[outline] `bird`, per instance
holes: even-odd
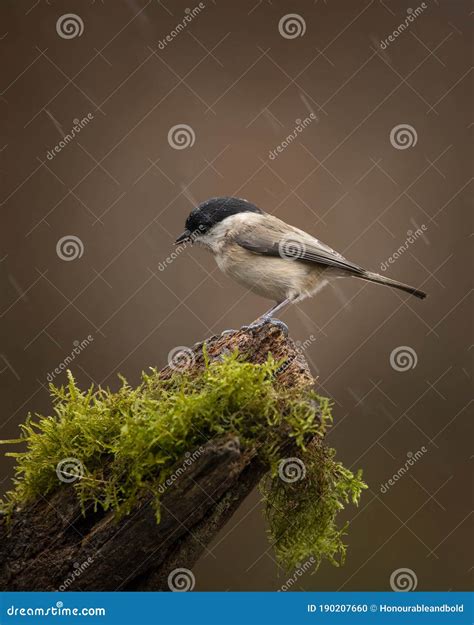
[[[247,200],[235,197],[213,197],[201,203],[191,211],[185,222],[185,230],[175,241],[176,245],[188,243],[200,245],[209,250],[214,256],[220,271],[255,293],[273,301],[274,305],[258,319],[268,319],[288,305],[313,296],[334,279],[345,277],[351,277],[398,289],[421,299],[426,298],[426,293],[412,286],[368,270],[349,260],[333,249],[308,233],[289,224],[275,216],[266,212]]]

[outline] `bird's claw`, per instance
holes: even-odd
[[[243,326],[241,330],[246,330],[255,331],[260,329],[265,325],[269,323],[278,327],[282,331],[285,336],[288,336],[288,327],[285,323],[278,319],[266,315],[262,315],[264,316],[260,317],[248,326]]]
[[[275,318],[269,317],[269,322],[278,327],[284,335],[286,337],[288,337],[289,331],[287,324],[277,318]]]

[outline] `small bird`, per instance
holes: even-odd
[[[247,200],[234,197],[215,197],[207,200],[191,211],[185,223],[185,230],[177,239],[175,244],[187,242],[196,243],[203,246],[212,252],[221,271],[252,291],[276,303],[261,318],[268,318],[289,304],[313,296],[332,279],[344,277],[353,277],[392,287],[411,294],[421,299],[427,297],[424,292],[408,285],[367,270],[348,260],[339,253],[304,231],[290,225],[278,218],[265,212]]]

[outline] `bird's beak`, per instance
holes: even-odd
[[[175,244],[177,244],[189,241],[191,237],[191,232],[188,230],[186,230],[176,239]]]

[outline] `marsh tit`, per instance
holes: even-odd
[[[275,302],[274,306],[262,316],[267,318],[289,304],[313,296],[326,284],[336,278],[353,277],[398,289],[422,299],[426,297],[425,293],[411,286],[367,270],[348,260],[339,253],[304,231],[290,225],[243,199],[232,197],[216,197],[203,202],[189,214],[185,224],[185,230],[176,240],[176,244],[189,241],[203,246],[212,252],[221,271],[252,291]]]

